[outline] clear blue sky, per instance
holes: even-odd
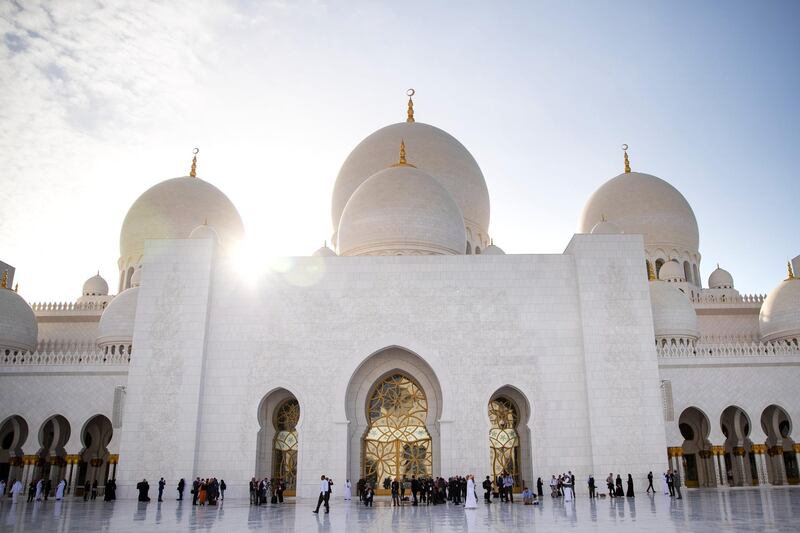
[[[800,253],[797,210],[800,187],[796,169],[800,132],[800,2],[652,2],[357,2],[191,2],[110,4],[30,1],[22,8],[8,2],[0,5],[0,184],[4,193],[0,218],[0,259],[17,266],[22,295],[29,300],[75,300],[83,281],[98,269],[115,288],[119,228],[129,206],[142,191],[161,180],[187,173],[192,146],[201,147],[199,175],[221,188],[240,209],[249,237],[271,254],[308,255],[330,236],[330,196],[337,171],[352,147],[377,128],[404,119],[406,88],[415,87],[417,119],[448,130],[470,149],[485,174],[492,202],[491,236],[509,253],[560,253],[576,229],[579,213],[592,191],[622,170],[620,144],[629,143],[633,169],[665,178],[686,196],[698,218],[704,280],[717,262],[731,271],[741,292],[767,292],[785,277],[785,260]]]

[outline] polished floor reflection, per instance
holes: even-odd
[[[631,532],[652,531],[667,532],[800,531],[800,488],[768,488],[710,491],[688,491],[682,501],[671,500],[667,497],[640,495],[633,499],[591,501],[580,496],[573,505],[545,498],[544,504],[539,507],[495,503],[470,512],[452,505],[445,506],[392,508],[389,501],[379,501],[373,509],[339,500],[332,502],[331,514],[314,515],[311,501],[290,502],[280,506],[250,507],[246,501],[229,500],[224,505],[216,507],[196,507],[171,501],[143,504],[132,501],[119,501],[111,503],[75,501],[13,504],[5,497],[0,505],[0,531],[117,532],[138,531],[245,531],[253,529],[276,531],[435,531],[560,531],[566,529]]]

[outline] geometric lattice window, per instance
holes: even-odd
[[[520,482],[519,466],[520,444],[519,437],[516,429],[519,421],[519,414],[515,404],[509,399],[501,396],[489,401],[489,408],[490,427],[489,439],[493,478],[505,472],[512,476],[516,487]]]
[[[276,432],[273,442],[272,478],[282,478],[286,484],[288,490],[294,490],[296,485],[298,440],[296,428],[300,413],[299,404],[296,399],[286,399],[276,409],[274,420]]]
[[[363,471],[364,478],[378,488],[386,478],[410,479],[412,475],[428,477],[432,474],[431,437],[425,425],[428,411],[428,405],[424,392],[420,386],[404,374],[394,374],[384,379],[376,385],[367,403],[367,416],[369,425],[364,438]]]

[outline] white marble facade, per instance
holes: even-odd
[[[518,409],[518,472],[521,484],[571,469],[581,480],[592,473],[600,480],[610,471],[641,477],[671,467],[685,469],[689,485],[797,483],[797,451],[791,421],[800,420],[800,402],[795,391],[800,369],[798,280],[791,271],[770,296],[740,296],[726,270],[714,271],[709,289],[700,285],[697,223],[684,197],[661,179],[627,170],[590,199],[582,217],[583,233],[574,235],[562,254],[505,254],[488,238],[489,196],[476,162],[458,141],[434,127],[413,122],[413,118],[375,132],[357,147],[344,164],[334,194],[334,243],[311,256],[286,258],[252,268],[257,274],[243,278],[229,244],[243,232],[238,213],[221,191],[197,177],[176,178],[154,186],[135,202],[122,228],[119,287],[123,296],[109,297],[106,282],[91,277],[76,304],[33,304],[36,322],[31,324],[21,298],[7,288],[0,293],[0,464],[4,477],[29,480],[42,475],[68,478],[71,487],[88,477],[117,478],[121,497],[131,497],[136,481],[214,476],[225,479],[231,496],[245,496],[248,479],[272,472],[275,409],[287,398],[298,402],[296,495],[313,497],[323,472],[341,483],[362,477],[368,400],[381,378],[399,372],[411,378],[425,392],[432,475],[491,474],[489,401],[500,395],[511,399]],[[427,205],[388,177],[412,176],[444,199]],[[465,230],[441,232],[462,216]],[[401,137],[409,159],[396,162]],[[638,194],[617,206],[614,194]],[[358,246],[342,251],[338,236]],[[467,186],[459,190],[459,174],[469,177]]]

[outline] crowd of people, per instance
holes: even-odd
[[[258,506],[266,504],[268,495],[270,498],[270,503],[275,504],[280,504],[284,503],[284,494],[287,487],[285,481],[281,478],[264,478],[260,481],[253,477],[249,483],[250,504]]]
[[[30,481],[27,491],[27,502],[48,501],[52,495],[57,502],[63,500],[67,490],[67,479],[61,479],[56,485],[54,491],[52,479],[47,478],[37,478]],[[20,480],[12,479],[8,485],[8,494],[12,499],[12,503],[18,503],[21,494],[24,494],[25,488]],[[98,494],[98,484],[96,479],[92,483],[87,479],[83,486],[84,492],[83,501],[90,499],[95,500]],[[107,481],[105,485],[105,492],[104,501],[110,501],[116,500],[116,483],[113,479]],[[0,497],[6,494],[6,484],[4,480],[0,480]]]

